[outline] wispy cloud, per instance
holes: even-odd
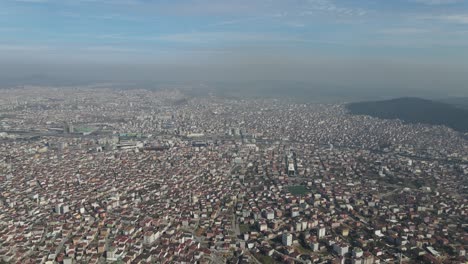
[[[417,18],[421,20],[437,20],[443,22],[458,24],[468,24],[468,14],[450,14],[446,15],[430,15],[418,16]]]
[[[16,32],[21,30],[21,28],[13,27],[0,27],[0,32]]]
[[[294,22],[286,22],[286,25],[292,27],[298,28],[302,28],[306,26],[304,23],[298,22],[292,21]]]
[[[428,5],[443,5],[459,3],[463,2],[465,0],[412,0],[412,2]]]
[[[193,47],[199,44],[205,47],[218,48],[231,48],[236,46],[253,48],[256,47],[260,47],[263,49],[267,49],[273,47],[282,47],[297,44],[318,44],[322,45],[341,44],[332,40],[307,38],[297,34],[264,33],[231,32],[223,32],[198,32],[175,34],[166,35],[153,37],[152,40],[167,42],[171,42],[177,44],[188,44]]]
[[[236,43],[243,42],[250,42],[283,41],[287,41],[293,38],[281,36],[273,34],[255,34],[239,32],[194,32],[192,33],[170,34],[157,37],[153,39],[170,42],[185,43],[197,43],[201,44],[206,43],[213,43],[236,42]]]
[[[302,15],[314,15],[318,12],[332,13],[337,15],[346,16],[365,16],[368,12],[367,10],[360,8],[355,8],[338,6],[333,2],[329,0],[308,0],[308,6],[306,7],[308,10],[302,12]]]
[[[102,45],[104,46],[90,46],[82,48],[81,50],[88,51],[104,52],[113,53],[127,53],[144,52],[140,49],[130,48],[114,46],[106,45]]]
[[[37,45],[22,45],[4,44],[0,44],[0,51],[16,51],[27,52],[31,51],[35,52],[52,50],[53,49],[49,46]]]
[[[83,19],[104,20],[112,20],[127,21],[134,22],[139,21],[143,21],[142,18],[135,16],[130,16],[113,13],[102,14],[96,15],[88,14],[84,14],[77,12],[65,11],[63,12],[59,12],[59,15],[63,17],[75,19]]]
[[[78,4],[103,4],[110,5],[108,4],[119,5],[132,5],[137,4],[144,3],[144,1],[136,0],[10,0],[10,1],[26,3],[60,3],[71,4],[69,3]]]
[[[13,0],[17,2],[28,3],[45,3],[50,1],[48,0]]]
[[[468,14],[456,14],[454,15],[449,15],[441,16],[438,18],[446,21],[461,24],[468,24]]]
[[[264,15],[255,16],[236,18],[237,19],[226,20],[219,22],[213,24],[219,26],[228,25],[240,24],[244,23],[256,21],[269,19],[274,18],[280,18],[288,16],[287,12],[283,12],[281,13],[270,14]]]
[[[418,28],[406,27],[402,27],[400,28],[390,28],[381,30],[380,33],[384,34],[393,35],[407,35],[424,34],[434,32],[433,30],[425,28]]]

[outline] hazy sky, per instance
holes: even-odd
[[[357,85],[378,86],[382,84],[421,89],[444,89],[453,94],[468,94],[468,0],[192,0],[0,0],[0,77],[42,74],[66,76],[70,75],[99,77],[98,69],[103,70],[103,77],[118,75],[118,79],[132,78],[198,80],[275,80],[310,80],[351,87]]]

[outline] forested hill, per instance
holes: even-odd
[[[456,107],[449,104],[418,98],[408,97],[382,101],[374,101],[351,103],[347,105],[347,108],[351,114],[360,115],[366,115],[386,119],[398,119],[410,123],[421,123],[435,125],[444,125],[464,133],[468,132],[468,110]]]

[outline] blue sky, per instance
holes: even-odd
[[[249,65],[253,64],[264,65],[281,64],[287,66],[309,65],[311,61],[331,67],[365,61],[364,66],[375,64],[396,65],[423,65],[427,67],[451,67],[459,71],[468,64],[468,0],[191,0],[0,0],[0,56],[6,60],[41,63],[107,63],[175,65]]]
[[[130,60],[142,56],[153,59],[188,58],[192,55],[209,56],[226,55],[246,52],[291,51],[291,57],[300,56],[304,53],[341,56],[394,57],[419,57],[423,59],[460,58],[460,54],[468,54],[468,1],[464,0],[323,0],[239,0],[235,1],[215,0],[183,1],[179,0],[1,0],[0,5],[0,52],[11,54],[29,52],[50,53],[58,57],[70,53],[94,57],[98,52],[105,60],[105,56]]]

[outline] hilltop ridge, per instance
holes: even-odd
[[[384,119],[398,119],[410,123],[420,123],[434,125],[444,125],[460,132],[468,133],[468,110],[459,108],[449,104],[415,97],[404,97],[389,100],[360,102],[347,104],[347,108],[351,114],[358,115],[367,115]]]

